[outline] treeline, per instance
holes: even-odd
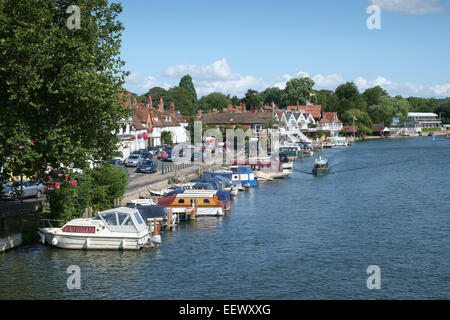
[[[373,124],[383,124],[387,126],[391,125],[393,117],[399,114],[401,118],[406,118],[408,112],[433,112],[442,116],[442,123],[450,123],[450,98],[444,99],[410,97],[404,98],[400,96],[390,97],[385,89],[379,86],[367,89],[361,93],[353,82],[348,82],[339,86],[334,90],[314,90],[314,81],[309,78],[290,79],[283,90],[277,87],[268,88],[260,92],[249,88],[244,97],[240,98],[215,92],[197,99],[196,91],[190,76],[186,75],[181,80],[179,86],[167,90],[157,87],[152,88],[142,96],[138,97],[138,101],[144,102],[148,99],[148,95],[152,95],[153,102],[157,101],[162,97],[166,103],[174,102],[176,109],[185,115],[194,115],[199,108],[206,112],[213,109],[220,111],[227,108],[229,102],[234,106],[244,103],[247,109],[253,107],[260,108],[266,105],[274,104],[281,108],[297,104],[304,105],[308,102],[322,105],[322,112],[337,112],[340,119],[347,125],[352,125],[354,117],[358,119],[357,123],[360,133],[371,133]]]

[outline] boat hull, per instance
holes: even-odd
[[[58,229],[42,228],[37,232],[41,238],[41,243],[64,249],[85,250],[140,250],[149,240],[149,233],[144,231],[140,236],[120,237],[122,238],[111,236],[103,235],[87,235],[71,233],[63,234],[59,233]]]
[[[330,169],[329,168],[325,169],[321,169],[313,168],[312,173],[317,176],[322,175],[328,174],[330,171]]]

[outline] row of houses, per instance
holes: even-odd
[[[125,104],[126,107],[131,107],[133,111],[133,116],[128,119],[123,119],[122,122],[123,125],[118,134],[122,142],[119,151],[122,152],[124,159],[128,157],[133,151],[137,151],[149,147],[162,145],[162,133],[165,131],[170,133],[173,143],[182,143],[189,140],[189,135],[186,129],[189,118],[176,111],[173,101],[170,105],[170,109],[166,111],[163,99],[161,98],[157,106],[153,106],[153,102],[150,95],[147,103],[138,103],[135,97],[131,103],[130,94],[128,94],[128,98]]]
[[[250,129],[255,133],[259,133],[269,121],[274,120],[279,122],[281,126],[292,132],[292,131],[307,130],[313,127],[317,130],[329,131],[333,136],[338,134],[343,128],[343,123],[338,117],[336,112],[322,112],[322,106],[309,104],[305,106],[297,105],[293,106],[289,106],[285,109],[280,109],[275,105],[269,106],[265,106],[259,110],[255,109],[251,110],[246,110],[245,105],[241,104],[234,107],[230,104],[222,113],[214,110],[204,115],[200,109],[197,115],[197,120],[204,122],[208,125],[227,127],[235,128],[238,125],[246,129]]]

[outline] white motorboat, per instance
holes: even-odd
[[[149,241],[150,235],[150,231],[138,210],[134,208],[119,207],[98,213],[95,217],[91,218],[74,219],[65,224],[62,228],[40,228],[38,233],[41,238],[41,242],[64,249],[112,249],[135,250],[142,248]],[[156,230],[157,234],[159,229]]]

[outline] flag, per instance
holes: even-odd
[[[310,93],[309,96],[312,97],[310,96],[315,96],[315,94],[314,93]]]
[[[355,121],[359,120],[355,117],[352,119]]]

